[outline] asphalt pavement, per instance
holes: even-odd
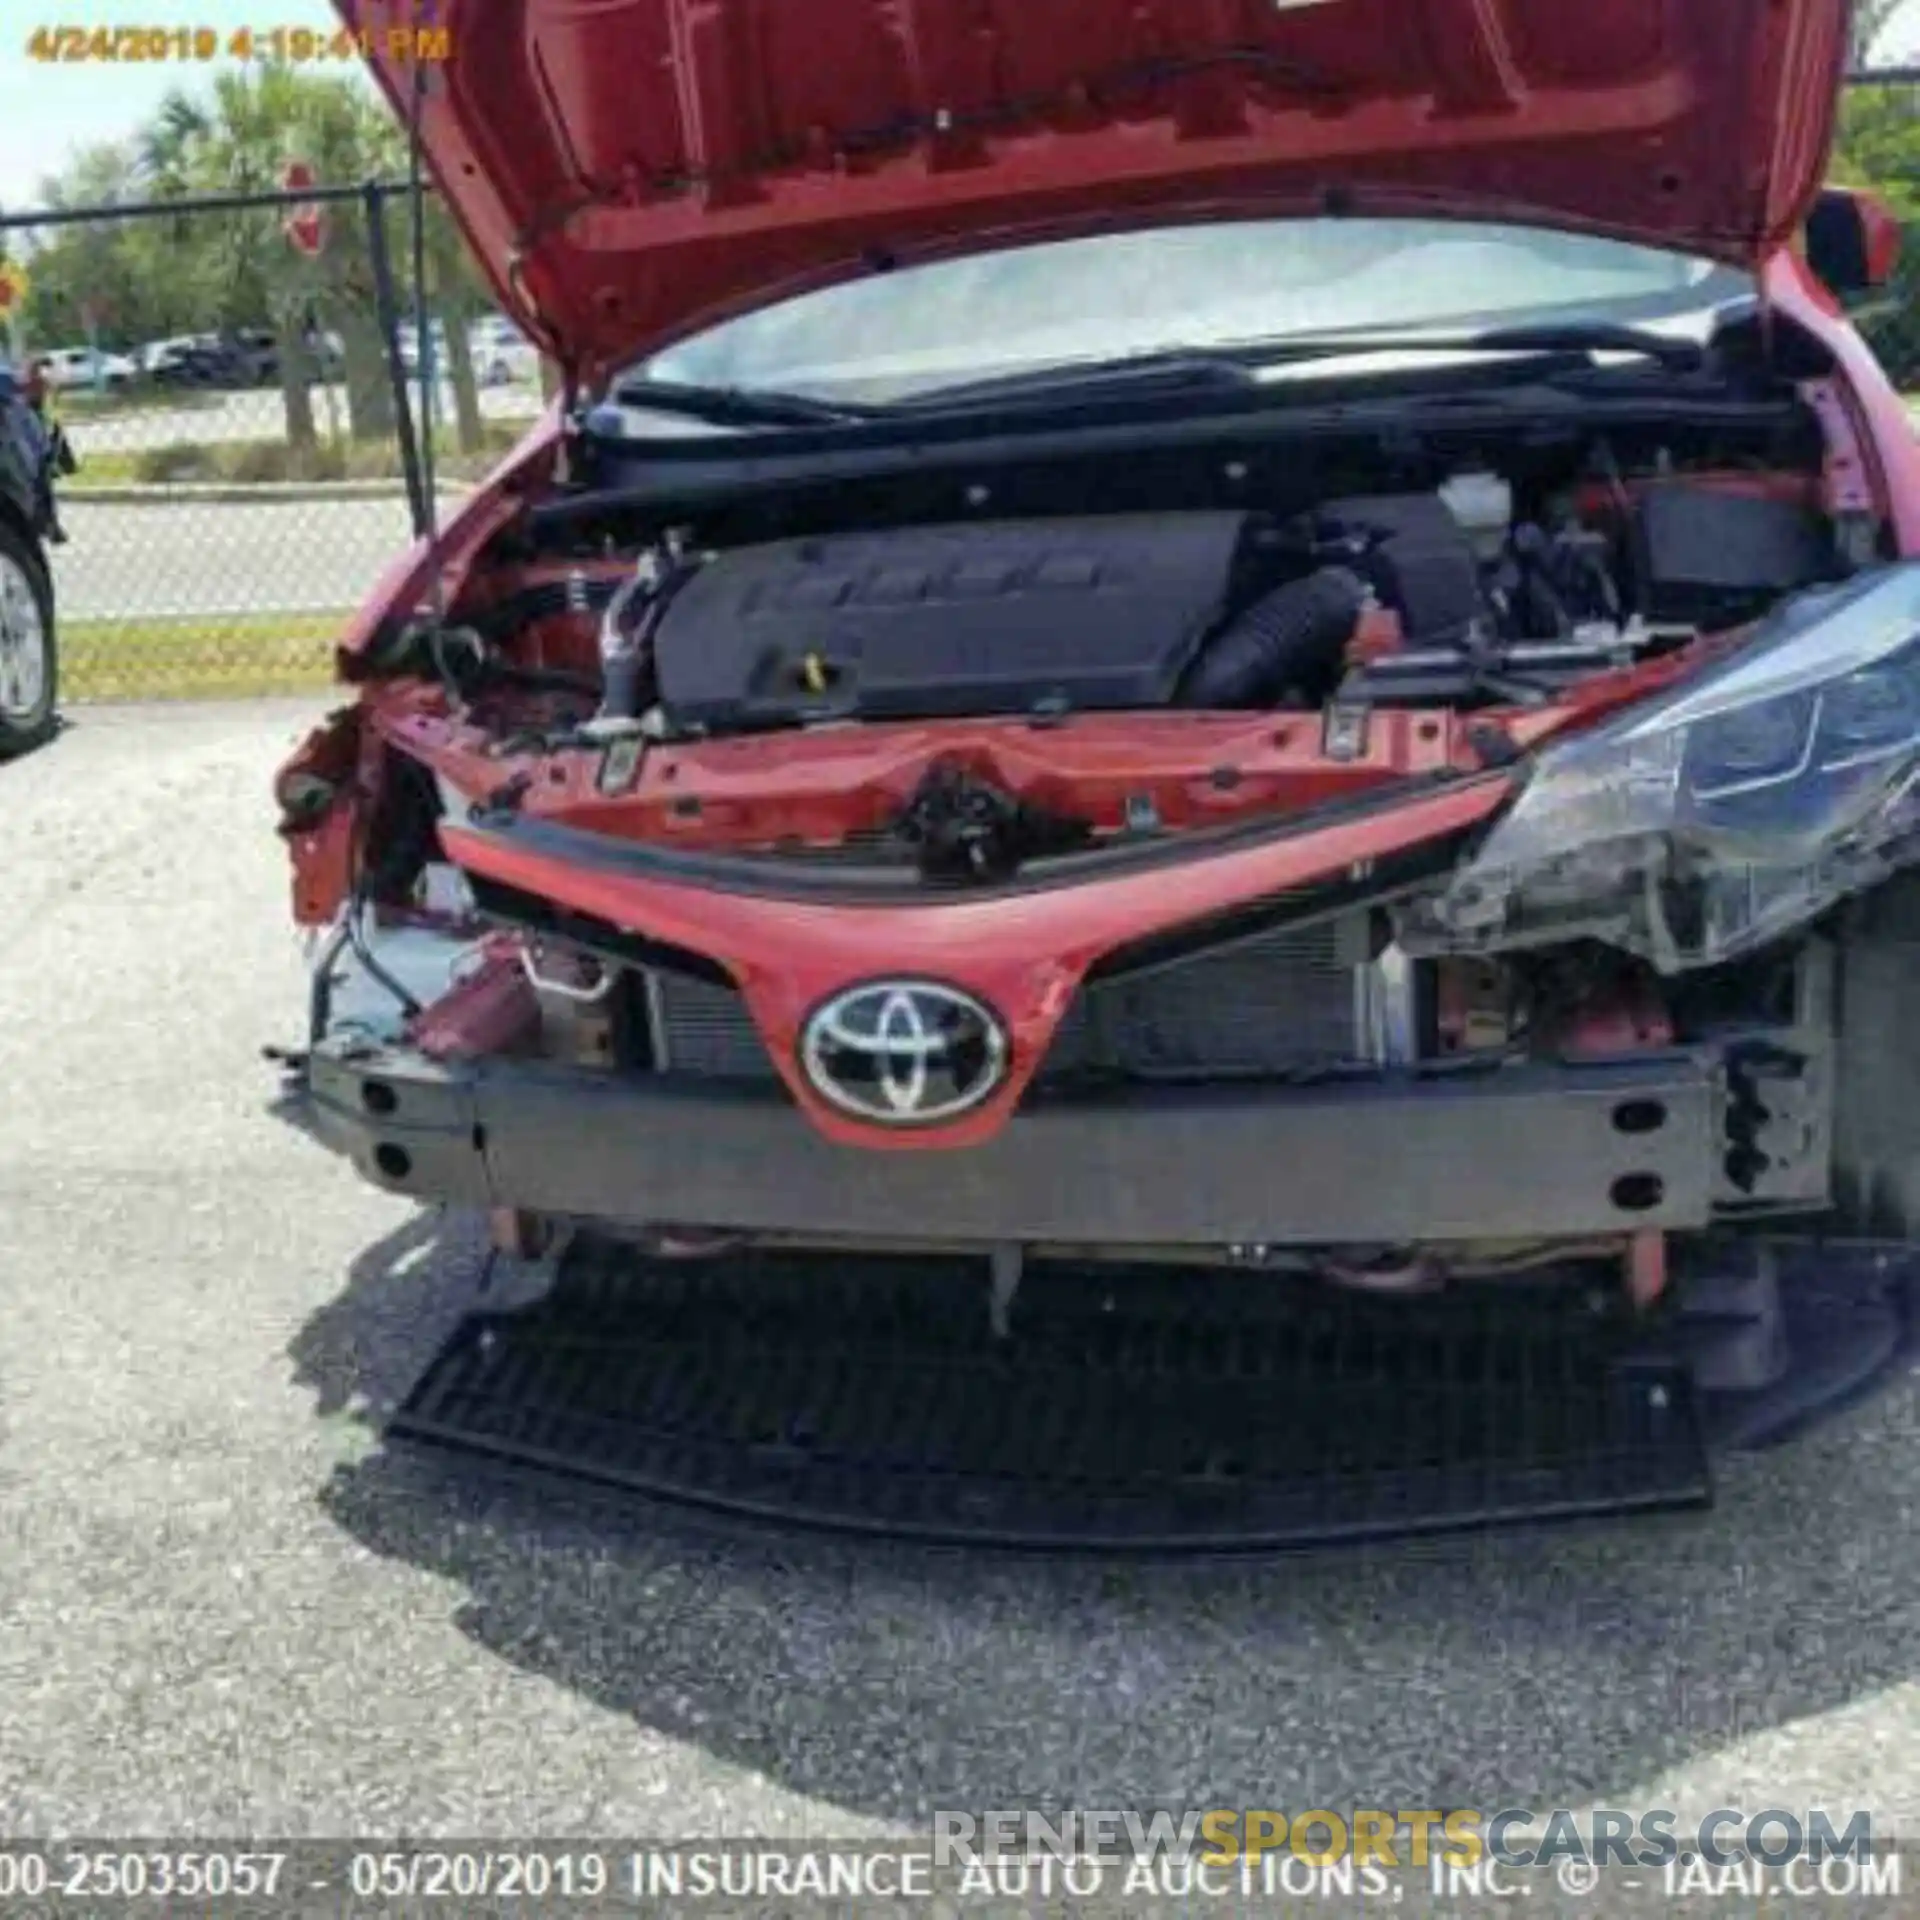
[[[70,541],[51,552],[62,619],[72,621],[352,609],[412,538],[406,501],[397,488],[390,497],[345,499],[313,497],[113,503],[67,500],[61,510]]]
[[[51,555],[64,620],[145,619],[345,610],[357,605],[411,537],[404,492],[397,481],[383,498],[337,497],[322,488],[277,498],[264,489],[255,499],[200,496],[88,499],[85,458],[90,448],[152,447],[178,440],[228,440],[280,434],[282,419],[277,389],[206,396],[194,406],[114,413],[101,419],[75,418],[71,430],[82,461],[80,481],[64,495],[61,511],[70,540]],[[482,406],[489,417],[524,416],[538,397],[529,388],[507,387],[483,391]],[[328,416],[318,396],[315,408],[323,423]]]
[[[265,785],[317,704],[80,712],[53,746],[0,775],[0,1831],[836,1836],[918,1829],[933,1807],[1384,1804],[1865,1805],[1906,1828],[1920,1804],[1920,1403],[1910,1383],[1791,1450],[1729,1467],[1715,1513],[1230,1567],[1142,1570],[708,1536],[645,1511],[500,1483],[388,1450],[377,1425],[462,1309],[479,1268],[476,1228],[367,1191],[274,1112],[260,1043],[296,1039],[302,987]]]

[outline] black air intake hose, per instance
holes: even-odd
[[[1208,644],[1186,672],[1177,703],[1186,707],[1237,708],[1273,706],[1292,694],[1317,706],[1338,682],[1346,647],[1357,631],[1370,589],[1355,573],[1341,567],[1327,567],[1275,589],[1250,606]]]

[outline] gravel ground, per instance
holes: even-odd
[[[638,1514],[390,1456],[369,1417],[404,1389],[462,1306],[478,1264],[472,1223],[423,1217],[359,1185],[274,1114],[258,1045],[293,1038],[301,990],[264,783],[310,709],[260,706],[142,713],[87,709],[48,751],[1,770],[0,951],[0,1830],[854,1835],[917,1825],[933,1806],[1635,1804],[1868,1805],[1905,1828],[1919,1803],[1920,1405],[1907,1387],[1790,1451],[1727,1471],[1716,1514],[1207,1571],[1074,1568],[701,1537]]]

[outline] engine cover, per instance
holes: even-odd
[[[723,553],[680,589],[666,609],[655,640],[658,695],[671,723],[724,730],[837,717],[902,718],[1153,707],[1170,704],[1183,669],[1226,609],[1249,515],[1233,512],[1190,513],[949,525],[795,540]]]

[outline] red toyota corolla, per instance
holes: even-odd
[[[351,698],[279,776],[298,920],[320,938],[305,1083],[323,1137],[389,1191],[488,1208],[520,1238],[558,1223],[681,1251],[726,1243],[976,1252],[1006,1280],[1043,1254],[1419,1291],[1518,1272],[1605,1280],[1639,1306],[1734,1276],[1750,1326],[1740,1385],[1786,1380],[1799,1347],[1762,1252],[1781,1233],[1904,1250],[1920,1210],[1920,447],[1840,301],[1885,280],[1892,232],[1870,202],[1822,190],[1847,39],[1845,0],[1235,0],[809,0],[807,4],[454,0],[446,64],[379,67],[508,312],[565,369],[565,396],[540,431],[389,577],[339,647]],[[1881,1369],[1906,1336],[1890,1304],[1842,1372]],[[407,5],[345,5],[377,51]]]

